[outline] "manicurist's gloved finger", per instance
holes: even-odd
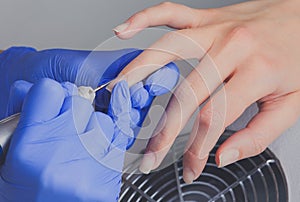
[[[144,110],[145,109],[141,110],[133,108],[132,108],[130,113],[131,119],[131,124],[132,128],[134,128],[143,122],[144,118],[142,115],[144,114],[142,113]]]
[[[111,144],[112,140],[114,136],[114,124],[111,118],[107,115],[101,112],[94,112],[89,119],[89,121],[86,128],[85,127],[85,132],[79,135],[80,140],[86,151],[96,160],[101,163],[106,164],[103,159],[107,154],[109,152],[109,148]]]
[[[94,139],[100,140],[100,137],[103,136],[101,145],[102,149],[98,149],[94,146],[91,147],[93,152],[92,155],[103,165],[108,168],[121,173],[123,167],[124,155],[127,149],[132,145],[134,141],[133,132],[131,128],[131,119],[130,115],[131,109],[131,104],[130,95],[127,83],[124,81],[120,81],[114,88],[112,92],[111,99],[108,111],[108,120],[107,118],[103,120],[104,114],[96,112],[96,116],[93,116],[91,120],[96,117],[98,120],[98,127],[86,127],[89,129],[95,128],[99,131],[105,131],[110,133],[108,134],[100,133],[98,131],[98,137]],[[113,132],[111,132],[111,126],[113,126]],[[89,141],[91,146],[94,144]],[[85,135],[84,133],[81,137]],[[113,134],[112,137],[110,134]]]
[[[177,66],[173,63],[169,63],[164,67],[158,70],[147,78],[144,85],[143,82],[139,82],[131,87],[130,89],[132,104],[134,108],[136,108],[140,109],[150,105],[152,102],[155,96],[163,95],[164,94],[171,91],[176,85],[179,79],[179,70]]]
[[[120,148],[122,150],[124,150],[129,147],[133,143],[134,139],[133,132],[130,126],[131,122],[131,118],[130,114],[131,110],[131,103],[129,90],[128,85],[126,81],[121,81],[113,89],[109,108],[108,113],[114,122],[115,124],[115,135],[112,140],[113,146]]]
[[[53,80],[49,79],[42,79],[36,83],[29,91],[24,101],[20,122],[24,125],[29,125],[48,121],[56,117],[60,114],[61,108],[64,102],[65,98],[65,93],[61,85],[57,82]]]
[[[78,89],[76,85],[72,83],[68,82],[65,82],[61,83],[61,85],[64,91],[65,95],[65,97],[73,96],[78,95]]]
[[[32,85],[33,84],[23,80],[19,80],[15,82],[14,82],[12,86],[10,88],[9,98],[8,101],[7,112],[6,116],[9,116],[13,114],[21,112],[22,107],[25,97]]]
[[[176,85],[179,79],[179,74],[180,76],[179,70],[176,64],[172,63],[169,63],[164,67],[158,70],[147,78],[145,83],[145,87],[151,96],[157,96],[170,92]]]
[[[101,112],[96,112],[92,113],[86,128],[85,132],[79,136],[82,144],[91,156],[97,161],[106,167],[116,171],[121,172],[123,167],[124,155],[126,150],[133,142],[133,132],[131,128],[132,121],[131,120],[131,116],[136,116],[131,114],[131,104],[130,95],[127,83],[124,80],[116,85],[111,94],[111,99],[108,111],[108,115]]]
[[[13,114],[21,112],[23,103],[26,96],[33,84],[29,82],[23,80],[19,80],[15,82],[14,82],[10,89],[10,93],[8,103],[7,112],[6,116],[9,116]],[[78,95],[78,91],[77,87],[73,84],[69,82],[65,82],[61,84],[64,90],[66,96]]]
[[[151,99],[151,100],[154,98],[150,98],[149,95],[148,91],[144,88],[144,86],[143,82],[138,82],[137,84],[133,85],[130,89],[130,93],[131,97],[132,107],[139,109],[140,109],[147,105],[148,104],[148,100]]]
[[[82,100],[79,104],[70,97],[78,94],[77,87],[73,84],[66,82],[61,84],[51,79],[46,78],[40,80],[34,85],[30,89],[25,98],[22,111],[20,122],[21,126],[23,126],[45,122],[55,118],[59,115],[68,110],[70,111],[74,110],[74,122],[77,121],[76,117],[82,117],[88,119],[91,113],[92,109],[88,110],[84,108],[82,102],[92,108],[89,101],[83,98],[76,96],[79,100]],[[82,124],[86,123],[84,121],[78,120]],[[88,116],[82,116],[87,112]],[[83,114],[82,110],[85,110]],[[68,99],[64,99],[67,97]]]

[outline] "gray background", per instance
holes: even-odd
[[[112,29],[122,22],[132,14],[142,9],[156,4],[163,1],[153,0],[149,1],[143,0],[111,0],[107,1],[95,0],[53,0],[49,1],[43,0],[20,0],[16,1],[12,0],[1,0],[0,13],[1,36],[0,41],[0,48],[5,48],[13,45],[30,45],[38,48],[61,47],[80,49],[93,49],[104,40],[112,36]],[[195,0],[193,1],[173,1],[184,3],[193,7],[208,7],[225,5],[237,2],[240,0]]]
[[[31,0],[24,1],[2,0],[0,7],[0,23],[1,27],[0,34],[0,49],[5,49],[13,45],[27,45],[42,49],[55,47],[77,49],[95,49],[100,43],[113,36],[112,28],[121,23],[132,14],[142,9],[161,2],[156,0],[149,1],[143,0],[120,1],[114,0],[108,1],[84,0],[70,0],[66,1],[60,0],[45,1]],[[294,127],[290,129],[271,145],[271,149],[275,152],[281,161],[288,178],[290,195],[290,201],[300,201],[300,178],[299,174],[300,166],[300,156],[297,149],[299,139],[300,121]],[[192,0],[188,1],[172,1],[174,2],[183,3],[195,8],[218,7],[239,2],[238,0]],[[252,108],[236,123],[231,127],[236,129],[244,126],[255,110]],[[148,38],[146,43],[151,44],[157,37]]]

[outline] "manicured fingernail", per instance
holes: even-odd
[[[125,77],[122,75],[118,75],[114,80],[113,79],[107,87],[106,85],[106,89],[110,92],[112,92],[113,87],[117,84],[115,83],[117,83],[122,80],[123,80],[127,81]]]
[[[232,163],[236,162],[239,158],[239,151],[234,149],[229,149],[231,150],[224,151],[224,152],[220,154],[219,161],[219,165],[217,166],[222,167],[223,167]]]
[[[193,171],[189,168],[184,168],[183,173],[183,178],[186,184],[191,184],[194,180],[195,176]]]
[[[117,26],[112,30],[114,31],[118,33],[119,33],[126,30],[129,26],[129,23],[124,23],[122,24]]]
[[[112,86],[114,85],[111,84],[105,87],[107,91],[108,90],[110,92],[112,92],[113,87]]]
[[[155,162],[155,157],[154,153],[148,153],[144,155],[143,159],[139,168],[140,171],[145,174],[149,174],[153,167]]]

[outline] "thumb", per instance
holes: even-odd
[[[42,79],[31,87],[24,101],[22,113],[20,118],[20,122],[25,125],[29,125],[48,121],[54,118],[59,115],[61,108],[65,98],[64,90],[61,85],[57,82],[53,80],[49,79]]]
[[[134,139],[133,132],[130,126],[131,120],[130,116],[131,108],[131,103],[130,94],[127,82],[125,81],[119,81],[121,82],[117,83],[112,92],[110,104],[108,111],[109,116],[111,117],[115,124],[115,133],[113,138],[112,139],[112,143],[116,146],[122,149],[126,148],[132,144]]]

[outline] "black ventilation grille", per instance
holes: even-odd
[[[241,202],[245,201],[254,202],[284,202],[288,201],[287,183],[281,166],[279,161],[269,149],[266,150],[261,154],[257,156],[243,160],[223,168],[218,168],[215,162],[215,152],[219,146],[219,144],[225,140],[232,132],[226,131],[211,153],[207,164],[201,176],[190,185],[184,183],[182,177],[182,163],[181,159],[169,166],[161,170],[146,175],[138,174],[123,174],[123,183],[120,196],[120,201],[129,202],[139,202],[148,201],[152,202],[159,201],[163,202],[168,201],[196,201],[203,202],[208,201],[227,202],[234,201]]]

